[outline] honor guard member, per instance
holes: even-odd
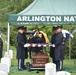
[[[25,37],[24,36],[24,28],[25,27],[22,26],[18,27],[18,31],[17,40],[18,45],[17,48],[17,54],[18,64],[18,68],[19,70],[23,70],[24,68],[24,61],[28,56],[26,48],[24,48],[24,46],[27,42]]]
[[[65,49],[66,39],[63,35],[63,33],[61,33],[62,39],[62,48],[60,50],[60,55],[61,53],[60,58],[60,70],[63,70],[63,66],[64,54]],[[62,26],[57,26],[59,30],[60,28],[60,32],[62,32]]]
[[[42,44],[43,42],[42,38],[39,36],[39,32],[37,30],[36,34],[32,39],[32,43],[37,44]],[[42,51],[42,47],[34,47],[33,50],[36,54],[37,53],[41,51]]]
[[[33,40],[32,41],[33,37],[33,34],[29,34],[28,43],[30,43],[31,44]],[[33,47],[29,47],[29,56],[31,60],[32,55]]]
[[[52,31],[52,35],[50,43],[53,44],[55,43],[55,39],[56,33],[55,33],[57,28],[54,26],[53,25]],[[52,59],[53,63],[55,63],[55,56],[54,58],[55,54],[54,55],[55,51],[55,47],[50,46],[50,56]]]
[[[52,40],[54,40],[53,44],[55,45],[54,51],[53,55],[54,53],[53,60],[54,58],[54,62],[56,65],[57,70],[60,70],[60,61],[64,60],[64,52],[63,48],[64,50],[63,46],[62,41],[63,43],[63,37],[62,30],[61,26],[57,26],[55,29],[55,34],[53,38],[55,38]]]
[[[3,48],[3,41],[0,37],[0,60],[2,58],[2,54]]]

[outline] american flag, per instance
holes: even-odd
[[[23,46],[26,47],[42,47],[53,46],[54,48],[54,45],[50,43],[46,44],[35,44],[33,43],[29,44],[31,43],[27,43]]]
[[[69,31],[65,30],[62,30],[63,36],[63,37],[67,39],[75,37],[73,35],[73,33],[72,35]]]

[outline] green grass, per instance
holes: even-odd
[[[74,69],[70,67],[76,67],[76,65],[75,63],[74,65],[74,59],[70,59],[69,61],[69,59],[65,59],[64,62],[64,68],[65,68],[69,67],[72,71]],[[32,73],[28,72],[27,74],[25,73],[19,73],[15,72],[17,73],[11,73],[10,71],[9,75],[26,75],[24,74],[29,75],[45,75],[45,72],[43,71],[39,71],[39,73],[36,73],[36,70],[34,73],[30,72]],[[12,46],[10,46],[10,49],[13,50],[13,59],[11,61],[12,66],[17,66],[16,51],[16,48]],[[3,54],[3,56],[6,50],[7,52],[7,45],[6,44],[8,43],[4,43],[4,47]],[[74,68],[75,72],[72,72],[71,75],[76,75],[76,68],[75,69]],[[28,62],[32,61],[28,58],[28,59],[25,60],[25,63]],[[52,61],[51,57],[50,59],[49,57],[50,61],[51,63]]]
[[[28,72],[30,71],[25,71],[25,70],[22,72],[18,71],[17,68],[17,60],[11,62],[16,64],[14,65],[13,63],[12,66],[16,66],[16,69],[15,70],[10,72],[9,75],[25,75],[23,74],[32,75],[45,75],[45,71],[39,71],[39,73],[36,73],[36,69],[35,71]],[[71,75],[76,75],[76,63],[74,66],[74,59],[68,60],[69,59],[65,59],[64,62],[64,67],[65,71],[67,71],[71,73]],[[24,62],[27,63],[25,62],[30,61],[30,59],[28,59]],[[50,61],[51,63],[51,58]],[[12,60],[13,60],[13,59],[12,58]],[[15,71],[17,72],[14,72]],[[13,72],[15,73],[12,73]]]

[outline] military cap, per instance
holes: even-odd
[[[60,28],[62,29],[63,28],[62,25],[57,25],[59,26],[53,26],[53,30],[52,28],[53,31],[56,30]]]
[[[56,29],[61,28],[62,29],[63,28],[62,25],[60,25],[56,27],[58,28]]]
[[[57,26],[53,26],[52,31],[53,31],[57,30]]]
[[[24,26],[20,26],[16,29],[21,30],[19,29],[24,30],[25,29]]]
[[[27,30],[27,27],[24,27],[24,30]]]

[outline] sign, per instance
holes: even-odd
[[[76,15],[19,15],[13,14],[9,14],[8,17],[8,22],[10,23],[12,23],[15,24],[13,23],[18,24],[76,24]]]

